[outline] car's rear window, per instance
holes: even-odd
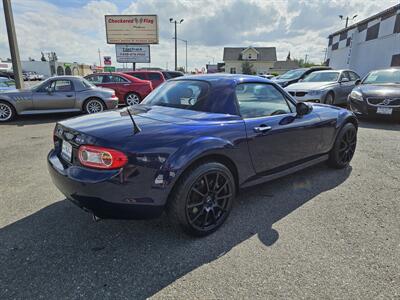
[[[144,80],[146,80],[146,78],[145,74],[141,73],[129,73],[129,75],[130,75],[137,78]]]
[[[185,109],[204,111],[207,111],[206,104],[206,100],[209,89],[209,84],[203,81],[187,80],[180,81],[169,81],[162,85],[147,96],[142,103],[148,105],[164,106]]]

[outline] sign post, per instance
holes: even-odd
[[[117,62],[122,63],[150,63],[150,45],[127,45],[117,44],[116,46],[115,44]]]

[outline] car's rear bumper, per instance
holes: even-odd
[[[151,192],[143,190],[143,183],[138,180],[136,184],[127,182],[123,179],[124,175],[122,170],[102,171],[75,166],[65,167],[64,163],[59,158],[53,149],[48,155],[48,169],[53,182],[60,191],[70,200],[75,204],[101,218],[124,219],[146,219],[160,216],[164,209],[163,203],[167,199],[155,199],[156,193],[150,196]]]
[[[109,99],[104,99],[104,102],[108,110],[109,109],[113,109],[118,107],[119,100],[117,99],[119,98],[107,98]]]
[[[400,107],[388,107],[392,109],[392,113],[389,115],[381,114],[377,113],[378,107],[379,106],[374,106],[370,105],[364,101],[360,101],[355,99],[349,96],[348,99],[348,108],[352,111],[357,115],[367,117],[380,117],[385,118],[396,119],[400,120]]]

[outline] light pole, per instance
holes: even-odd
[[[177,40],[179,40],[185,43],[185,49],[186,53],[184,54],[186,54],[185,61],[185,72],[188,73],[188,60],[187,51],[188,41],[186,40],[177,38]],[[175,39],[174,37],[173,39]]]
[[[12,10],[11,1],[9,0],[3,0],[3,5],[6,25],[7,29],[7,33],[9,42],[10,54],[11,54],[13,70],[15,83],[17,88],[19,89],[23,88],[23,84],[24,84],[22,76],[22,70],[19,53],[14,22]]]
[[[339,17],[342,21],[344,19],[346,20],[345,27],[346,29],[348,26],[349,17],[348,15],[345,19],[343,15],[339,15]],[[355,15],[350,19],[353,20],[359,15]]]
[[[169,19],[170,23],[174,23],[175,27],[175,70],[179,69],[178,68],[177,63],[177,24],[181,24],[184,20],[185,19],[181,19],[180,21],[175,20],[172,18]]]

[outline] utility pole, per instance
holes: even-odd
[[[188,70],[187,71],[188,67],[188,58],[187,53],[188,41],[183,39],[177,38],[172,38],[174,39],[176,40],[174,41],[179,40],[185,43],[185,48],[186,46],[185,50],[186,54],[185,59],[185,71],[187,74]]]
[[[101,56],[100,48],[98,48],[99,62],[100,67],[102,67],[102,63]]]
[[[175,42],[175,69],[177,72],[178,66],[178,60],[177,55],[178,57],[177,50],[177,24],[181,24],[184,20],[185,19],[181,19],[178,23],[178,21],[173,19],[174,18],[170,18],[170,23],[174,23],[175,31],[175,38],[174,36]]]
[[[9,45],[12,62],[14,77],[16,84],[16,88],[21,89],[23,88],[24,84],[22,76],[22,71],[19,53],[14,22],[11,3],[11,0],[3,0],[3,4],[5,19],[7,30]]]

